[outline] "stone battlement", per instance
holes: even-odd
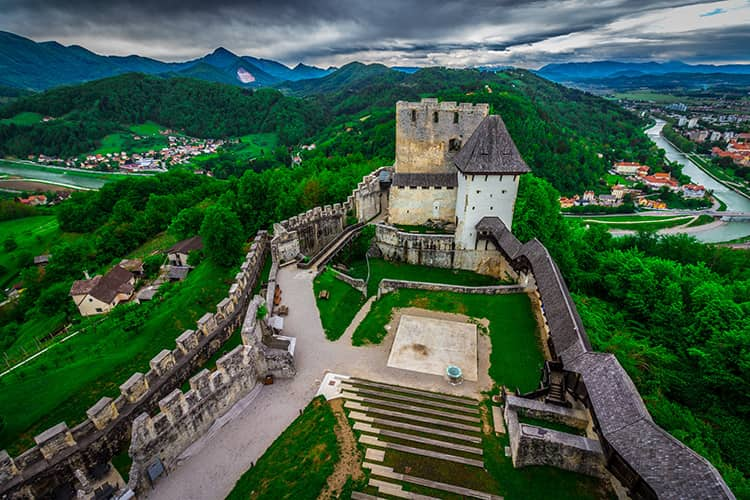
[[[301,255],[313,255],[341,234],[347,225],[347,216],[355,216],[358,222],[364,222],[373,218],[379,213],[381,208],[379,175],[383,168],[381,168],[363,178],[348,197],[346,202],[322,207],[316,207],[298,215],[274,224],[274,236],[271,242],[271,249],[274,261],[282,265],[296,259]]]
[[[217,304],[215,313],[207,313],[198,320],[195,329],[186,330],[175,339],[175,348],[161,350],[149,363],[150,368],[146,373],[136,372],[120,385],[120,395],[115,399],[104,397],[86,411],[87,419],[70,430],[64,421],[34,437],[37,445],[15,458],[0,450],[0,495],[32,497],[59,483],[55,476],[73,477],[75,471],[101,462],[102,457],[111,457],[128,438],[130,426],[137,413],[157,406],[162,400],[167,389],[181,384],[194,369],[220,347],[242,317],[242,306],[259,276],[269,249],[269,240],[267,231],[260,231],[255,238],[235,279],[229,290],[228,296]]]
[[[279,377],[289,377],[295,374],[293,359],[293,343],[285,350],[270,348],[263,344],[265,319],[258,318],[258,311],[266,302],[258,295],[250,303],[242,329],[242,343],[216,361],[216,370],[210,371],[204,369],[189,379],[190,389],[184,393],[177,388],[158,401],[159,413],[153,416],[142,412],[133,422],[131,443],[129,453],[133,459],[129,487],[137,492],[147,484],[146,471],[150,464],[158,458],[167,470],[175,465],[180,454],[205,433],[215,421],[225,414],[233,405],[256,389],[260,378],[269,374]]]
[[[489,104],[485,103],[458,103],[454,101],[446,101],[438,102],[438,98],[423,98],[420,102],[398,101],[396,104],[397,111],[401,109],[415,110],[442,111],[456,112],[469,111],[489,114]]]

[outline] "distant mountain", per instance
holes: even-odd
[[[403,72],[408,74],[412,74],[415,73],[421,69],[420,67],[408,66],[392,66],[391,69],[397,71]]]
[[[610,78],[616,76],[658,75],[672,73],[682,73],[705,74],[714,73],[737,74],[750,74],[750,65],[713,65],[703,64],[693,65],[678,61],[634,63],[611,61],[598,61],[594,62],[577,63],[575,62],[548,64],[535,72],[545,78],[559,82],[574,82],[593,79]]]
[[[300,80],[295,82],[285,82],[277,87],[289,91],[294,94],[303,95],[315,93],[333,93],[345,89],[352,91],[370,84],[375,80],[380,80],[384,77],[394,81],[400,80],[405,74],[387,67],[381,64],[366,64],[354,62],[346,65],[321,78]]]
[[[11,33],[0,31],[0,85],[39,91],[58,86],[78,83],[131,72],[138,72],[155,75],[191,77],[248,87],[270,86],[288,80],[292,81],[322,77],[332,72],[333,68],[325,69],[299,64],[293,69],[275,61],[247,56],[239,56],[222,47],[199,59],[178,63],[168,63],[136,55],[126,56],[104,56],[96,54],[80,46],[64,46],[55,41],[39,43]]]

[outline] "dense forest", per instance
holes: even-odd
[[[0,154],[20,156],[35,153],[68,156],[92,151],[104,136],[127,125],[152,121],[197,137],[226,137],[265,132],[277,133],[282,144],[295,144],[321,129],[324,124],[324,112],[314,101],[284,96],[281,92],[271,89],[252,90],[186,78],[167,79],[139,74],[128,74],[69,87],[60,87],[47,92],[19,99],[0,109],[0,118],[10,118],[23,111],[34,112],[53,117],[53,121],[26,126],[12,124],[0,125]]]
[[[254,159],[252,165],[229,150],[211,159],[205,167],[217,170],[220,177],[239,176],[250,167],[258,172],[289,161],[287,149],[303,142],[315,142],[320,147],[306,157],[358,154],[391,163],[394,149],[395,103],[399,100],[417,100],[426,94],[457,101],[490,103],[492,112],[501,114],[529,166],[566,195],[594,187],[613,161],[623,159],[643,162],[659,170],[667,166],[663,156],[641,132],[644,122],[611,102],[548,81],[522,70],[508,70],[498,73],[428,67],[413,74],[400,73],[382,66],[352,63],[323,78],[296,82],[282,90],[306,97],[289,97],[274,89],[251,90],[187,79],[165,79],[133,73],[70,87],[65,87],[20,99],[0,109],[0,117],[10,117],[27,110],[58,119],[28,126],[0,125],[0,154],[22,156],[36,152],[64,156],[93,151],[103,136],[131,124],[151,121],[200,137],[229,137],[270,131],[279,135],[279,148]]]

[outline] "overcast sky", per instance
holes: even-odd
[[[611,59],[626,60],[682,60],[690,62],[750,63],[750,0],[703,2],[647,0],[580,0],[554,1],[471,0],[443,3],[436,0],[323,0],[267,0],[0,0],[0,28],[38,41],[55,40],[66,45],[77,44],[101,54],[142,55],[174,62],[202,56],[221,45],[240,55],[271,58],[293,65],[300,61],[321,66],[339,66],[354,60],[392,65],[431,66],[512,65],[535,68],[549,62]]]

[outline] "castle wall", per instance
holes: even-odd
[[[423,225],[427,220],[442,221],[454,224],[456,201],[456,189],[452,187],[427,186],[423,187],[397,186],[392,186],[389,193],[388,219],[390,223],[408,225]]]
[[[445,268],[453,268],[454,239],[453,235],[434,235],[410,233],[400,231],[395,227],[377,223],[374,243],[386,260],[405,262],[414,264]]]
[[[519,175],[467,175],[458,173],[458,184],[456,210],[457,223],[456,228],[456,242],[457,248],[470,250],[476,248],[477,234],[476,226],[483,217],[499,217],[510,230],[512,222],[516,197],[519,183]]]
[[[382,279],[378,286],[378,300],[383,295],[401,289],[415,289],[429,291],[441,291],[466,294],[499,295],[507,294],[522,293],[524,290],[522,286],[516,285],[480,286],[475,287],[469,286],[422,282],[404,280]]]
[[[216,352],[242,322],[249,294],[259,276],[269,247],[267,233],[263,230],[256,237],[226,298],[219,303],[215,314],[207,313],[194,330],[187,330],[177,337],[174,350],[163,350],[151,360],[147,373],[136,373],[120,386],[120,395],[114,400],[105,396],[86,412],[87,419],[70,430],[64,422],[41,433],[35,438],[37,445],[15,458],[9,457],[4,451],[0,451],[0,498],[41,498],[51,490],[63,484],[76,484],[76,488],[85,487],[87,470],[99,464],[108,462],[131,437],[131,426],[135,417],[142,412],[154,411],[161,400],[170,394],[174,387],[178,387]]]
[[[322,207],[316,207],[306,212],[274,224],[274,236],[271,242],[271,250],[274,261],[282,265],[293,261],[301,254],[308,256],[313,256],[341,234],[347,225],[347,216],[352,213],[360,223],[371,219],[380,213],[382,200],[378,175],[382,169],[379,169],[367,176],[366,175],[343,204],[339,203]]]
[[[605,477],[604,457],[601,445],[597,440],[518,422],[518,415],[515,407],[511,404],[506,404],[505,413],[505,419],[508,429],[513,465],[517,468],[544,465],[552,466],[562,469],[597,477]]]
[[[241,333],[243,343],[217,360],[216,369],[212,373],[204,369],[190,379],[190,389],[184,394],[177,388],[158,402],[160,412],[152,417],[147,413],[140,414],[133,422],[131,443],[129,452],[134,461],[131,467],[129,487],[135,491],[141,491],[147,484],[147,468],[158,459],[168,471],[175,466],[181,453],[208,431],[214,422],[229,411],[233,405],[259,387],[259,379],[270,373],[277,377],[294,377],[293,343],[287,349],[273,349],[264,344],[263,318],[258,318],[258,309],[265,304],[261,297],[256,296],[249,305]]]
[[[447,102],[439,102],[434,98],[424,98],[420,103],[399,101],[396,105],[396,155],[395,168],[397,173],[450,173],[456,171],[451,161],[459,149],[450,147],[450,140],[458,141],[454,145],[459,146],[466,142],[482,120],[489,112],[489,104],[479,104]]]

